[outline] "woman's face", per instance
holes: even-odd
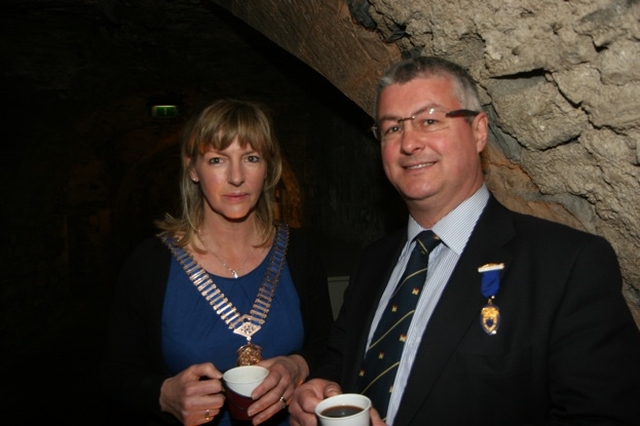
[[[258,201],[262,194],[263,187],[267,174],[267,165],[263,158],[248,144],[243,148],[236,138],[227,148],[221,151],[211,149],[191,160],[190,178],[195,181],[199,181],[204,198],[205,218],[212,214],[230,221],[240,221],[245,219],[254,212]]]

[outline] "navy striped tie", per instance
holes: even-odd
[[[398,368],[407,334],[426,276],[429,252],[435,248],[440,242],[439,238],[431,231],[422,231],[415,239],[416,243],[402,277],[382,315],[367,351],[359,376],[359,381],[361,392],[369,397],[384,421],[385,420],[389,401],[396,373]]]

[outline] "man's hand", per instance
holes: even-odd
[[[340,387],[337,383],[321,379],[313,379],[298,387],[294,392],[291,403],[289,407],[290,416],[290,424],[293,426],[317,426],[317,419],[315,413],[315,407],[320,401],[328,397],[342,393]]]
[[[370,412],[370,416],[371,426],[387,426],[385,422],[383,422],[379,415],[378,411],[375,408],[371,407]]]

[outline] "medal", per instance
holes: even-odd
[[[259,346],[251,343],[247,343],[247,344],[240,347],[237,351],[238,358],[236,364],[238,366],[244,366],[257,364],[259,362],[263,359],[261,353],[263,349]]]
[[[494,299],[500,288],[500,272],[504,267],[503,263],[496,264],[492,262],[477,269],[482,274],[481,291],[482,295],[488,299],[486,305],[481,309],[480,318],[481,328],[489,335],[495,335],[500,325],[501,317],[499,307],[494,304]]]
[[[500,313],[499,308],[492,303],[492,299],[489,299],[488,304],[483,307],[481,311],[481,324],[483,329],[487,334],[492,335],[496,334],[499,326],[500,320]]]
[[[247,344],[240,347],[237,351],[238,358],[236,364],[238,366],[255,365],[263,359],[261,353],[263,349],[259,346],[251,343],[251,336],[261,329],[261,325],[252,322],[252,316],[248,315],[243,315],[239,320],[241,324],[232,331],[236,334],[243,336],[247,339]]]

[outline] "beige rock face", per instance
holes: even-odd
[[[551,219],[604,236],[611,242],[619,257],[624,280],[624,293],[640,325],[640,171],[640,2],[620,0],[470,0],[394,1],[386,0],[350,1],[351,5],[372,19],[369,29],[358,23],[344,0],[266,1],[219,0],[214,2],[226,8],[319,72],[367,112],[371,111],[376,80],[389,64],[404,55],[420,53],[446,57],[470,68],[481,88],[485,107],[492,119],[493,142],[484,156],[488,184],[502,202],[516,210]]]

